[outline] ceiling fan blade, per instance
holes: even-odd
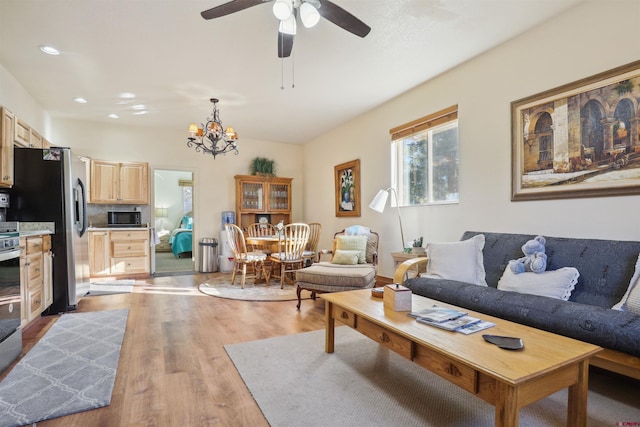
[[[295,35],[291,34],[284,33],[279,31],[278,34],[278,58],[285,58],[290,56],[292,51],[294,39]]]
[[[220,17],[233,13],[267,2],[272,0],[233,0],[223,4],[200,13],[203,18],[208,20]]]
[[[363,38],[370,32],[371,28],[359,19],[339,6],[328,0],[318,0],[320,4],[318,11],[321,16],[343,29]]]

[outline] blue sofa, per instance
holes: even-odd
[[[547,270],[555,270],[564,267],[575,267],[581,275],[568,301],[548,297],[498,290],[497,285],[509,261],[522,257],[521,245],[536,236],[531,235],[466,231],[460,240],[466,240],[478,234],[484,234],[485,240],[483,255],[487,287],[451,280],[428,277],[417,277],[406,280],[403,284],[411,289],[413,293],[475,311],[601,346],[605,349],[592,359],[591,364],[618,373],[640,379],[640,315],[611,309],[625,294],[635,270],[636,262],[640,253],[640,242],[573,238],[546,237]],[[394,276],[394,282],[402,282],[406,272],[428,262],[424,257],[406,261],[398,267]]]

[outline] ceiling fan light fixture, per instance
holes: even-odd
[[[292,14],[287,20],[280,21],[279,28],[279,32],[282,33],[291,35],[295,35],[296,33],[296,22],[295,15]]]
[[[273,13],[280,21],[284,21],[290,18],[293,12],[293,4],[292,0],[276,0],[273,5]]]
[[[306,28],[311,28],[318,24],[320,19],[320,15],[317,9],[310,3],[305,2],[300,5],[300,17],[303,24]]]

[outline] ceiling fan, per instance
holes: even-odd
[[[233,0],[200,13],[206,20],[217,18],[268,2],[274,1],[273,8],[274,15],[280,20],[278,35],[278,58],[290,57],[296,32],[296,25],[298,14],[304,26],[309,28],[315,25],[322,17],[349,32],[363,38],[371,31],[370,27],[343,8],[328,0]]]

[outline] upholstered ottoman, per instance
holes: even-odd
[[[298,309],[300,305],[300,293],[302,289],[311,291],[315,300],[315,292],[336,292],[366,288],[370,288],[375,285],[376,277],[376,269],[374,265],[370,264],[342,265],[338,265],[327,262],[321,262],[297,271],[296,276],[297,292],[299,300]]]

